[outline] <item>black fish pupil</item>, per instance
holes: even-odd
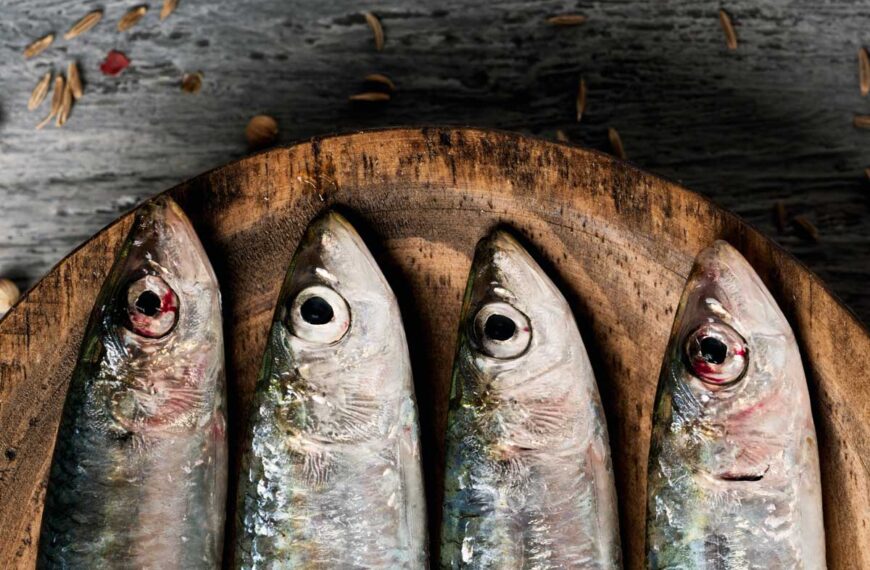
[[[714,337],[709,336],[701,339],[699,345],[702,358],[707,362],[713,364],[722,364],[726,358],[728,350],[727,346],[720,340]]]
[[[505,316],[497,314],[493,314],[487,318],[484,327],[484,333],[486,337],[494,340],[503,341],[510,339],[515,333],[516,329],[516,325],[513,320]]]
[[[147,316],[152,317],[156,315],[159,311],[161,306],[161,302],[160,298],[156,293],[146,290],[139,295],[135,302],[135,307],[138,312]]]
[[[327,301],[320,297],[314,296],[304,301],[300,308],[300,313],[303,319],[310,324],[317,325],[322,325],[330,322],[334,316],[334,312],[332,307]]]

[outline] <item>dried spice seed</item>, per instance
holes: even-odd
[[[581,78],[576,99],[576,118],[577,122],[580,122],[584,113],[586,108],[586,104],[587,90],[585,79]]]
[[[583,24],[587,21],[587,17],[579,14],[565,14],[561,15],[558,15],[547,18],[547,23],[556,26],[575,26]]]
[[[31,43],[25,48],[24,53],[25,58],[32,58],[45,50],[54,42],[54,34],[48,34]]]
[[[349,97],[349,101],[374,102],[385,102],[390,100],[391,98],[388,93],[378,92],[365,92],[356,94]]]
[[[624,160],[627,158],[620,136],[618,132],[615,128],[610,127],[608,130],[608,137],[611,145],[613,149],[615,155]]]
[[[720,9],[719,14],[720,22],[724,32],[728,49],[732,50],[736,50],[738,45],[736,32],[735,32],[730,15],[724,10]]]
[[[384,46],[384,34],[382,26],[379,19],[371,12],[363,13],[367,23],[373,32],[376,51],[382,51]]]
[[[380,74],[368,74],[364,79],[368,82],[377,83],[381,84],[385,86],[392,92],[396,91],[396,87],[393,81],[389,79],[386,75]]]
[[[65,89],[65,83],[63,75],[59,75],[55,78],[52,96],[51,107],[49,114],[45,119],[36,126],[36,129],[41,129],[50,122],[53,117],[57,114],[61,106]]]
[[[88,13],[74,24],[64,36],[64,39],[70,40],[88,31],[95,26],[102,18],[103,14],[102,10],[95,10]]]
[[[816,227],[811,223],[809,219],[802,215],[793,217],[792,221],[800,236],[805,239],[814,242],[819,242],[819,233]]]
[[[176,9],[178,5],[178,0],[164,0],[160,14],[160,20],[162,21],[169,17]]]
[[[784,202],[780,200],[776,202],[774,207],[775,221],[778,233],[781,234],[785,233],[787,218],[787,213],[786,208]]]
[[[278,126],[275,119],[266,115],[257,115],[250,120],[245,131],[245,135],[250,149],[259,149],[270,145],[276,140],[278,133]]]
[[[181,87],[184,92],[194,94],[199,92],[201,88],[203,75],[200,71],[199,72],[184,74],[182,80]]]
[[[67,82],[67,86],[63,91],[60,107],[57,114],[56,123],[56,127],[62,127],[66,122],[71,111],[73,101],[73,97],[69,82]]]
[[[5,278],[0,278],[0,316],[4,315],[20,298],[20,291],[13,281]]]
[[[121,52],[112,49],[107,55],[105,60],[100,64],[100,69],[103,74],[111,76],[116,76],[129,66],[130,60]]]
[[[77,63],[73,61],[68,64],[67,77],[68,86],[71,93],[75,100],[79,100],[83,95],[83,88]]]
[[[857,128],[866,129],[870,129],[870,115],[855,115],[853,118],[853,126]]]
[[[561,142],[570,142],[569,138],[563,130],[559,129],[560,130],[557,130],[555,135],[557,140]]]
[[[861,96],[866,96],[870,91],[870,56],[865,48],[862,47],[858,52],[859,68],[859,83]]]
[[[117,27],[119,32],[123,32],[131,28],[138,23],[141,18],[148,12],[148,5],[140,5],[129,10],[119,21]]]
[[[52,73],[48,71],[40,80],[32,91],[27,107],[31,111],[39,107],[46,97],[50,86]]]

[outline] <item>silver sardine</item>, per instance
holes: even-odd
[[[337,213],[327,213],[312,224],[296,253],[281,291],[254,399],[247,448],[243,455],[238,502],[239,515],[235,567],[244,569],[315,568],[426,568],[427,534],[416,406],[407,344],[397,300],[371,254],[350,224]]]
[[[51,468],[38,551],[38,568],[88,569],[169,568],[214,569],[221,565],[227,468],[223,338],[218,283],[204,251],[186,216],[170,198],[160,198],[142,207],[102,289],[92,313],[66,399]]]
[[[816,438],[806,380],[795,336],[773,298],[745,259],[727,243],[719,241],[699,254],[681,299],[661,373],[655,407],[649,464],[647,526],[647,565],[654,569],[676,568],[689,570],[798,569],[818,570],[826,567],[820,480]]]
[[[479,243],[471,271],[462,311],[459,343],[455,361],[448,421],[445,492],[441,546],[441,568],[555,569],[560,568],[619,568],[621,561],[616,495],[606,425],[593,372],[570,308],[560,291],[516,240],[499,230]]]

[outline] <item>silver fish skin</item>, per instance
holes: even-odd
[[[223,336],[218,283],[201,244],[183,211],[171,199],[163,197],[142,206],[97,299],[70,384],[55,445],[38,548],[38,568],[86,569],[173,568],[212,569],[220,567],[223,541],[227,466]]]
[[[648,475],[647,566],[654,569],[742,570],[747,569],[826,569],[820,478],[816,438],[805,376],[794,335],[781,310],[747,261],[728,243],[719,240],[698,255],[679,305],[661,373],[655,406]]]
[[[519,243],[505,231],[496,231],[478,245],[464,300],[453,377],[446,438],[447,449],[440,566],[444,568],[552,569],[559,568],[611,569],[621,567],[617,501],[606,426],[593,371],[570,307],[560,291]]]
[[[234,567],[243,569],[322,568],[425,568],[427,564],[427,527],[416,406],[409,355],[399,307],[391,288],[359,235],[345,218],[332,211],[313,221],[295,254],[280,294],[255,394],[239,484],[237,534]]]

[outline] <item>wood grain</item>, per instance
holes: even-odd
[[[263,113],[276,117],[284,144],[326,133],[380,126],[441,123],[501,128],[552,138],[558,128],[588,147],[609,151],[607,126],[616,128],[633,163],[711,197],[775,239],[823,278],[865,321],[870,323],[870,187],[862,171],[870,164],[870,132],[852,128],[852,115],[870,112],[858,88],[857,50],[868,43],[869,4],[852,0],[730,0],[723,2],[671,0],[606,2],[550,0],[381,0],[363,5],[354,0],[182,0],[170,18],[159,21],[159,0],[133,30],[120,35],[114,26],[133,0],[8,0],[2,3],[0,30],[0,275],[12,277],[22,289],[31,285],[66,253],[144,198],[245,154],[244,127],[252,116]],[[79,60],[86,91],[63,129],[32,130],[44,113],[25,111],[30,91],[46,70],[63,71],[71,58]],[[362,78],[369,73],[386,73],[399,87],[388,104],[349,104],[347,97],[368,88]],[[818,245],[804,240],[790,224],[782,235],[776,231],[772,213],[775,201],[784,200],[790,215],[806,214],[822,235]],[[82,14],[102,7],[105,19],[88,33],[67,42],[60,37]],[[100,75],[99,64],[111,48],[126,52],[133,64],[116,79]],[[21,57],[23,46],[51,30],[59,36],[51,48],[31,61]],[[740,41],[737,51],[728,51],[717,15],[721,7],[731,14]],[[376,52],[362,11],[376,12],[387,36],[383,52]],[[202,92],[192,96],[179,89],[184,72],[204,71]],[[548,25],[547,17],[575,12],[589,17],[583,25],[567,28]],[[575,123],[577,85],[581,75],[588,84],[587,108],[581,124]]]
[[[282,276],[308,221],[328,206],[339,207],[360,230],[399,297],[408,334],[422,421],[425,471],[432,529],[438,528],[447,393],[461,298],[476,241],[496,226],[509,226],[529,243],[537,259],[562,288],[571,303],[593,363],[608,420],[619,493],[621,527],[628,569],[642,566],[647,451],[655,387],[676,304],[695,254],[715,239],[724,238],[737,247],[757,269],[794,327],[805,361],[820,439],[829,563],[834,570],[870,566],[870,468],[870,385],[864,357],[870,353],[870,335],[818,279],[757,231],[700,196],[602,154],[562,144],[491,131],[431,128],[391,130],[327,138],[268,151],[204,174],[169,191],[190,216],[214,264],[223,291],[229,377],[231,441],[238,442]],[[0,560],[7,568],[33,566],[44,482],[63,398],[87,316],[131,219],[127,214],[60,263],[0,324],[0,480]]]

